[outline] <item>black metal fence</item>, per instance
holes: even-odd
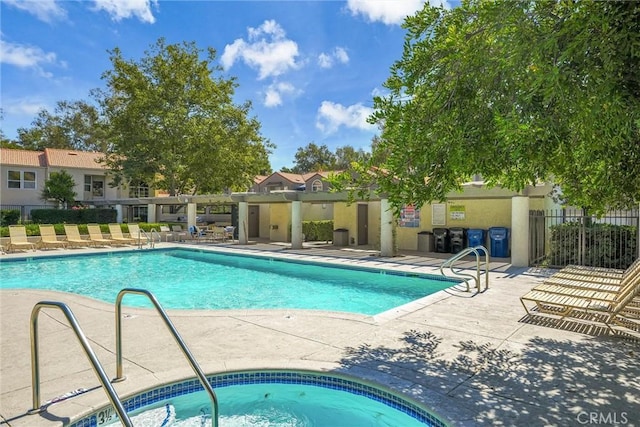
[[[603,217],[592,216],[579,209],[561,209],[544,211],[530,211],[529,249],[531,266],[542,266],[560,268],[570,264],[625,269],[638,257],[639,225],[639,209],[609,212]]]

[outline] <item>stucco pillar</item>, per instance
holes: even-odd
[[[384,257],[393,257],[393,212],[388,200],[389,199],[381,199],[380,213],[381,217],[380,244],[380,255]]]
[[[528,196],[515,196],[512,198],[511,239],[511,262],[513,266],[520,267],[528,267],[529,263],[529,211],[530,200]]]
[[[238,237],[239,243],[244,245],[248,244],[248,226],[249,214],[248,203],[244,201],[240,201],[238,205]]]
[[[115,205],[116,215],[116,222],[118,223],[122,223],[123,221],[123,208],[121,204],[117,204]]]
[[[302,220],[302,201],[293,201],[291,204],[291,249],[302,249],[303,245]]]
[[[150,223],[156,223],[157,213],[157,205],[155,204],[148,204],[147,207],[147,222]]]
[[[187,229],[192,226],[196,226],[196,216],[197,204],[195,203],[187,203]]]

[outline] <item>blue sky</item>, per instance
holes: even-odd
[[[55,0],[1,0],[0,5],[1,34],[0,39],[2,129],[6,137],[15,138],[19,127],[30,127],[39,110],[44,108],[53,113],[57,101],[91,100],[89,93],[91,89],[103,87],[102,73],[112,68],[106,52],[118,46],[125,58],[138,61],[161,36],[169,43],[195,42],[200,49],[213,48],[226,77],[237,77],[236,102],[252,101],[252,113],[262,124],[262,135],[277,146],[270,158],[273,170],[293,166],[295,150],[312,142],[328,146],[333,152],[338,147],[347,145],[368,150],[377,128],[365,122],[372,109],[373,95],[384,93],[383,83],[389,75],[390,66],[401,57],[405,32],[400,26],[405,16],[421,8],[425,0],[301,1],[180,1],[124,0],[59,1]],[[430,0],[439,6],[441,0]]]

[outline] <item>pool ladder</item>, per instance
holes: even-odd
[[[139,229],[138,238],[138,245],[139,249],[143,249],[142,236],[144,236],[147,243],[148,248],[153,249],[155,246],[155,242],[154,235],[157,236],[159,243],[161,240],[161,236],[159,232],[153,228],[148,233],[141,229]]]
[[[90,361],[91,365],[117,414],[122,425],[126,427],[133,427],[132,422],[100,363],[73,313],[65,303],[54,301],[41,301],[35,305],[32,311],[30,321],[32,384],[32,394],[33,406],[27,414],[36,414],[45,409],[41,405],[40,388],[39,352],[38,337],[38,316],[42,308],[48,307],[60,309],[67,319]],[[122,312],[121,307],[122,300],[126,294],[134,294],[147,296],[160,315],[196,374],[201,384],[209,396],[212,403],[212,427],[218,427],[218,401],[215,392],[198,364],[165,311],[151,292],[143,289],[125,288],[119,292],[116,301],[116,376],[111,382],[118,382],[127,379],[123,374],[122,361],[121,316]]]
[[[483,246],[467,247],[445,261],[443,263],[440,267],[440,272],[443,276],[448,277],[443,270],[448,267],[452,275],[457,278],[462,278],[466,285],[466,292],[470,291],[470,287],[469,283],[471,280],[475,281],[477,293],[481,292],[481,290],[480,251],[484,251],[485,257],[485,266],[484,270],[485,278],[485,283],[484,290],[487,290],[489,286],[489,261],[488,250]],[[461,273],[460,270],[455,271],[453,267],[454,262],[455,262],[466,256],[474,253],[476,260],[476,272],[475,276],[467,273]]]

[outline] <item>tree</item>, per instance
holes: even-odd
[[[556,1],[493,1],[469,0],[450,10],[425,5],[423,9],[405,20],[404,27],[407,31],[402,58],[394,63],[385,85],[390,95],[375,97],[371,122],[379,125],[383,132],[372,158],[383,152],[387,157],[381,164],[361,163],[357,169],[360,187],[376,183],[395,207],[441,200],[476,174],[481,174],[489,185],[498,185],[517,191],[540,181],[551,182],[560,188],[566,203],[601,212],[609,208],[626,207],[640,200],[640,23],[640,2]],[[345,176],[335,184],[345,184]]]
[[[72,176],[64,170],[59,171],[61,172],[52,172],[47,180],[46,180],[40,197],[44,200],[48,200],[53,199],[57,201],[60,206],[67,206],[75,201],[76,194],[73,190],[75,183]]]
[[[96,107],[84,101],[58,101],[53,114],[42,108],[32,123],[32,128],[18,128],[18,142],[24,149],[33,150],[43,150],[47,148],[55,148],[85,151],[103,151],[107,148],[106,126]]]
[[[295,157],[295,166],[292,168],[282,168],[282,172],[287,172],[301,174],[311,172],[331,170],[335,167],[336,157],[326,145],[319,146],[312,142],[305,147],[299,147],[296,152]]]
[[[111,126],[110,147],[106,154],[106,165],[115,172],[114,183],[141,181],[167,190],[172,195],[187,193],[191,194],[221,192],[228,189],[247,189],[256,175],[270,171],[268,155],[273,145],[260,135],[260,123],[249,115],[251,104],[234,105],[232,98],[237,84],[234,77],[226,79],[220,76],[221,68],[213,65],[216,53],[212,48],[207,49],[206,59],[200,59],[201,50],[193,43],[167,45],[162,37],[148,50],[140,61],[125,60],[119,48],[109,51],[113,69],[102,74],[107,89],[94,91],[93,95],[97,98]]]
[[[361,148],[357,150],[353,146],[345,145],[347,146],[337,147],[335,154],[336,161],[335,159],[334,169],[344,170],[350,168],[353,162],[365,162],[369,160],[371,154],[365,151]]]

